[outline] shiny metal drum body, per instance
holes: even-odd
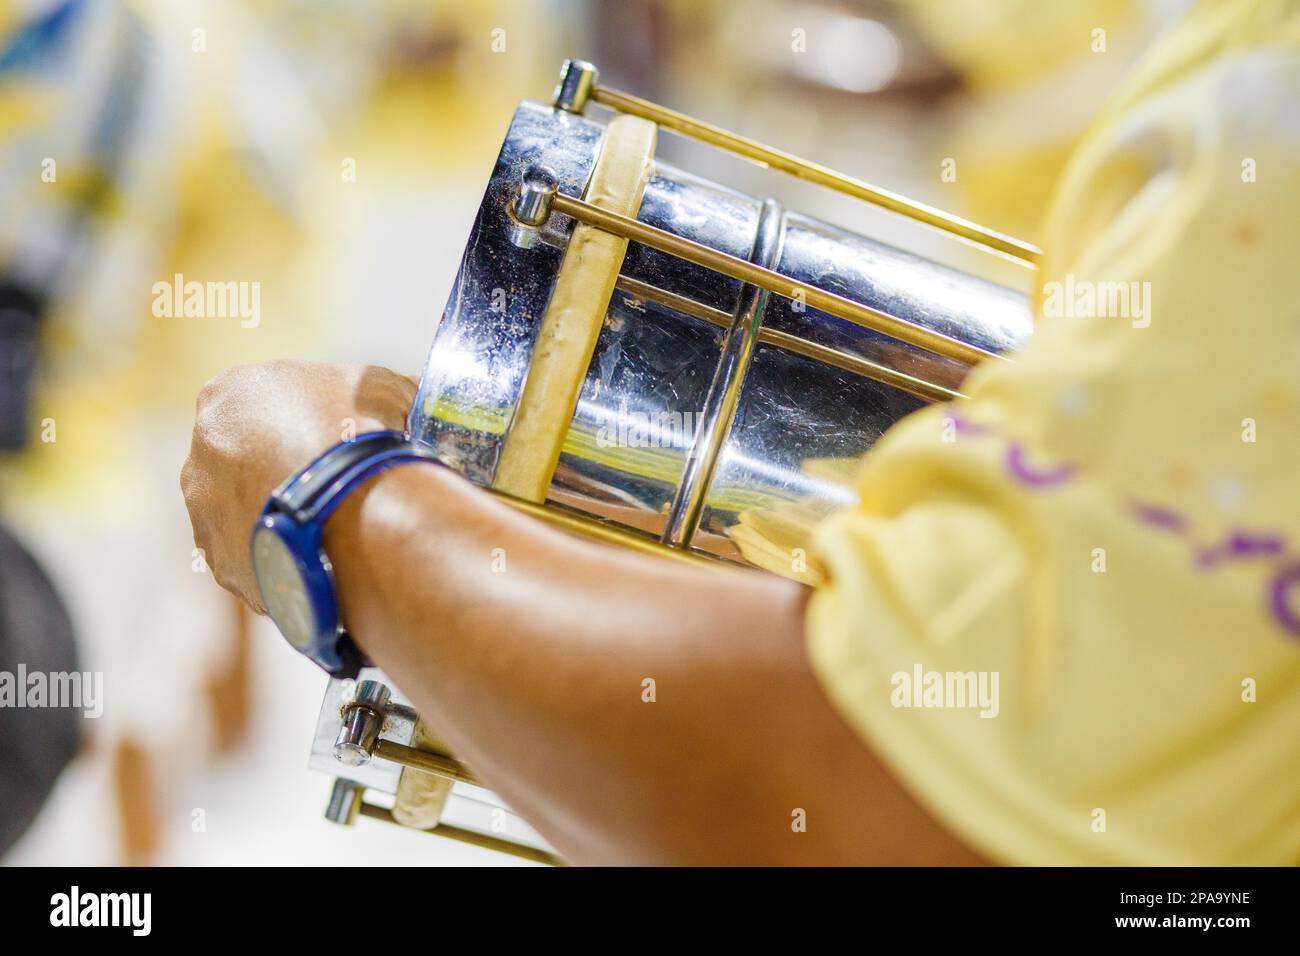
[[[854,501],[849,466],[897,420],[923,404],[954,396],[969,366],[632,241],[625,258],[550,487],[548,505],[572,509],[664,543],[799,577],[798,555],[812,526],[830,510]],[[570,112],[525,100],[510,124],[431,348],[408,426],[414,438],[432,446],[442,460],[477,483],[490,486],[528,371],[537,330],[550,299],[573,220],[556,213],[538,230],[523,229],[511,212],[525,174],[537,166],[553,172],[560,193],[581,198],[602,143],[604,125]],[[1030,312],[1024,295],[658,162],[636,219],[994,353],[1014,348],[1030,333]]]

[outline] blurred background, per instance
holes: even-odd
[[[377,363],[414,373],[428,347],[504,130],[519,98],[548,99],[562,58],[591,59],[615,85],[1031,241],[1056,175],[1090,118],[1144,45],[1188,4],[1176,0],[1052,3],[1024,0],[258,0],[0,0],[0,523],[15,540],[0,558],[0,670],[75,667],[104,674],[103,716],[0,710],[0,802],[17,809],[0,832],[0,861],[7,864],[228,863],[497,864],[509,859],[366,820],[344,829],[321,818],[331,781],[305,766],[326,677],[292,652],[266,621],[249,617],[214,584],[194,546],[178,488],[196,392],[224,366],[282,356]],[[777,192],[790,206],[1026,290],[1029,273],[877,213],[664,136],[659,156],[751,193]],[[258,283],[258,320],[156,316],[154,284],[185,280]]]

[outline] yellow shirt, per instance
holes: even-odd
[[[993,363],[972,373],[960,404],[927,408],[897,425],[863,462],[859,507],[838,513],[818,530],[815,547],[830,579],[813,597],[807,622],[810,658],[834,704],[917,797],[966,842],[998,861],[1023,864],[1295,864],[1300,862],[1300,109],[1300,3],[1258,1],[1202,4],[1165,37],[1094,125],[1064,173],[1046,227],[1036,335],[1013,364]]]

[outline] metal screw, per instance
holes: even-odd
[[[566,59],[562,65],[559,81],[553,96],[553,105],[558,109],[581,115],[599,78],[597,67],[587,61],[571,59]]]
[[[550,215],[552,204],[558,189],[558,181],[556,176],[549,168],[542,166],[530,166],[525,171],[522,178],[520,192],[513,209],[514,217],[522,224],[533,227],[539,227],[545,224]]]
[[[380,682],[371,680],[358,682],[351,700],[345,703],[341,711],[342,725],[334,746],[334,756],[343,764],[349,766],[359,766],[369,762],[383,724],[385,711],[391,695],[389,688]]]
[[[361,785],[353,781],[341,778],[335,778],[324,815],[328,821],[342,825],[351,825],[354,821],[360,805],[364,789]]]

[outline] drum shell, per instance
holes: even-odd
[[[548,501],[684,546],[787,574],[811,527],[832,508],[854,502],[850,466],[895,421],[926,403],[917,394],[755,337],[754,311],[762,327],[950,389],[960,386],[967,367],[778,296],[761,294],[733,279],[635,243],[630,243],[549,491]],[[592,120],[525,100],[510,124],[431,348],[409,424],[413,436],[435,448],[441,459],[479,484],[490,485],[527,372],[532,347],[554,285],[571,220],[555,214],[539,233],[522,229],[508,213],[524,173],[533,164],[549,167],[565,194],[581,196],[599,150],[604,126]],[[1030,311],[1024,295],[658,162],[645,193],[637,219],[988,350],[1014,349],[1030,334]],[[732,416],[719,394],[733,376],[741,376]],[[713,457],[704,439],[718,428],[724,437]],[[693,501],[694,518],[681,517]]]

